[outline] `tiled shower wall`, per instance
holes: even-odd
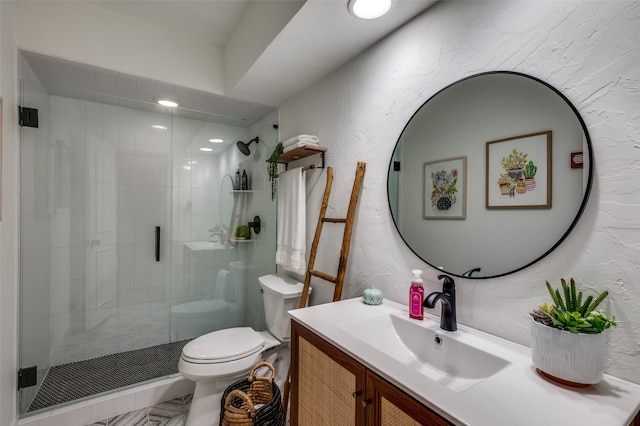
[[[220,222],[219,193],[220,156],[202,153],[192,147],[194,141],[219,129],[220,125],[158,113],[40,93],[40,129],[25,129],[25,163],[35,158],[33,165],[25,166],[24,183],[33,182],[31,191],[25,186],[24,214],[38,226],[24,226],[23,243],[24,299],[26,308],[23,318],[26,354],[37,354],[32,363],[42,366],[47,364],[46,356],[50,356],[50,364],[55,365],[167,342],[169,338],[170,305],[206,295],[216,271],[209,271],[209,280],[196,289],[185,289],[183,275],[183,241],[208,241],[207,230]],[[156,262],[154,256],[155,225],[162,228],[161,262]],[[244,139],[247,129],[222,126],[225,133],[237,139]],[[186,163],[198,164],[190,170],[183,168]],[[153,128],[156,124],[166,126],[167,131]]]
[[[57,194],[68,192],[68,201],[57,208],[55,220],[61,222],[59,238],[53,238],[52,263],[69,267],[51,271],[51,287],[59,297],[51,300],[52,365],[167,342],[166,326],[170,294],[169,282],[165,279],[170,267],[169,262],[154,262],[154,226],[167,229],[169,221],[169,180],[171,139],[168,131],[151,128],[156,124],[168,127],[170,116],[57,96],[50,99],[51,111],[51,138],[55,145],[55,156],[70,172],[56,178]]]

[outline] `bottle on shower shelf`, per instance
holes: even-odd
[[[248,177],[246,173],[246,170],[243,170],[242,176],[241,179],[241,189],[244,190],[248,190]]]
[[[241,188],[241,176],[239,170],[239,168],[236,172],[235,177],[234,190],[240,190]]]

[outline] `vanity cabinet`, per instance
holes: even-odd
[[[363,365],[296,322],[292,320],[291,411],[291,426],[355,425],[360,426],[394,425],[399,426],[424,425],[443,426],[451,424],[434,412]]]

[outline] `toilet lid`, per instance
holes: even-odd
[[[301,295],[303,290],[303,284],[290,277],[270,274],[259,277],[259,284],[263,290],[276,295],[284,299],[288,299],[302,296]]]
[[[264,346],[264,338],[257,332],[249,327],[239,327],[220,330],[204,335],[193,340],[183,347],[182,357],[189,362],[200,363],[213,363],[226,362],[245,357],[262,350]]]

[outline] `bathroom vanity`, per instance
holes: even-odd
[[[291,425],[306,425],[347,424],[351,419],[356,425],[373,424],[387,424],[387,419],[394,419],[395,424],[412,424],[447,425],[451,424],[433,411],[350,356],[294,321],[292,325],[292,340],[296,349],[293,358],[293,365],[298,366],[292,370],[292,390]]]
[[[508,425],[573,424],[619,426],[640,425],[640,386],[606,374],[602,383],[581,389],[571,388],[553,383],[539,375],[532,364],[528,348],[461,325],[455,332],[441,331],[439,317],[426,314],[424,321],[409,320],[407,307],[385,299],[380,306],[365,305],[359,298],[289,311],[292,320],[291,425],[355,424],[360,425],[402,424],[407,425]]]

